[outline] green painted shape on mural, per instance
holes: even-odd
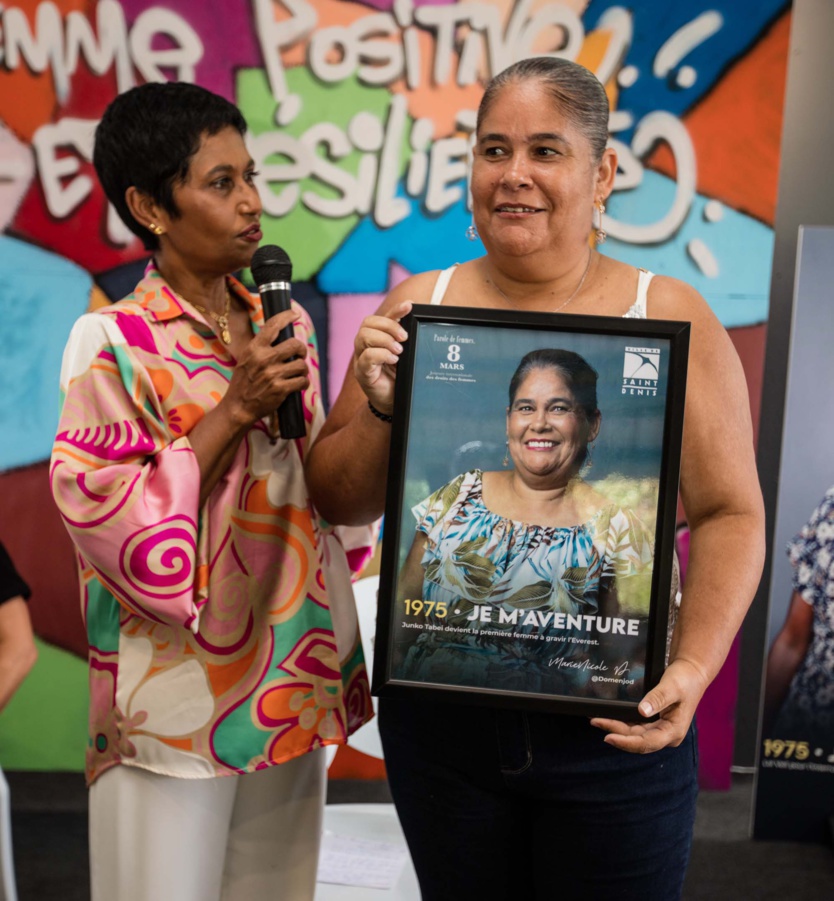
[[[0,716],[0,766],[6,770],[61,771],[84,772],[88,736],[88,668],[85,660],[36,638],[38,661]]]
[[[259,742],[265,744],[266,733],[253,722],[251,710],[251,698],[231,712],[215,730],[213,744],[218,757],[228,765],[242,769],[248,765],[252,756],[252,747],[258,747]],[[277,667],[288,655],[298,640],[297,630],[289,628],[291,621],[272,628],[275,641],[268,671],[278,676],[287,676],[283,670],[279,671]],[[330,612],[308,601],[303,612],[305,629],[320,629],[327,630],[331,628]]]
[[[355,76],[336,84],[322,84],[304,67],[293,67],[287,71],[288,91],[303,98],[303,108],[288,126],[276,126],[275,116],[277,105],[271,93],[265,71],[260,69],[245,69],[238,72],[236,85],[237,103],[246,118],[251,133],[257,135],[279,129],[297,138],[314,125],[324,122],[333,123],[345,132],[351,119],[360,111],[372,114],[385,126],[392,96],[388,89],[363,86]],[[264,214],[262,218],[263,244],[274,243],[284,248],[293,262],[293,279],[298,281],[310,280],[339,247],[362,218],[355,214],[339,219],[328,219],[306,208],[300,199],[286,216],[278,218]],[[340,192],[309,176],[299,182],[301,194],[309,190],[325,198],[340,197]],[[355,149],[334,164],[346,172],[356,176],[363,153]],[[412,119],[407,117],[400,153],[400,178],[405,171],[412,152],[408,140]],[[288,163],[287,158],[275,158],[274,163]]]

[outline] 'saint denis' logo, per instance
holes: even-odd
[[[659,375],[660,349],[656,348],[636,347],[626,346],[624,352],[622,395],[626,394],[638,396],[656,396]]]

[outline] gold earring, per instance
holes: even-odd
[[[594,227],[596,244],[602,244],[606,239],[607,235],[602,224],[602,216],[605,212],[605,205],[601,200],[597,202],[595,207],[596,219]]]
[[[155,223],[150,223],[148,226],[149,231],[151,231],[154,235],[159,236],[164,235],[164,228],[160,226]]]

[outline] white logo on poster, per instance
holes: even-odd
[[[622,393],[638,396],[656,396],[659,375],[660,357],[660,348],[634,347],[626,346],[624,352],[623,378]]]

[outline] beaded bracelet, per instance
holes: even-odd
[[[382,421],[385,422],[390,423],[393,421],[393,417],[378,410],[374,407],[370,400],[368,400],[368,407],[372,414]]]

